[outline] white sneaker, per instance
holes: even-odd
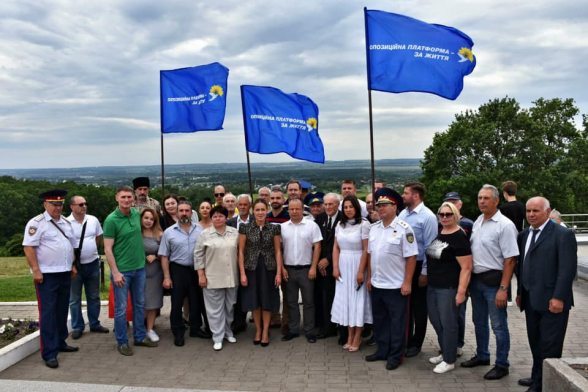
[[[226,340],[230,343],[236,343],[237,341],[235,337],[231,336],[230,337],[226,336],[225,335],[225,340]]]
[[[463,354],[463,348],[459,347],[457,349],[457,357],[461,357]]]
[[[439,356],[433,357],[429,359],[429,362],[436,365],[442,362],[443,362],[443,356],[441,353]]]
[[[158,335],[156,334],[154,330],[148,330],[146,334],[147,338],[148,338],[153,342],[158,342],[160,339]]]
[[[455,366],[454,364],[447,364],[447,363],[443,361],[437,365],[434,369],[433,371],[438,374],[442,374],[448,372],[452,370],[454,370]]]
[[[217,342],[219,343],[214,343],[213,347],[215,351],[220,351],[222,348],[222,342]]]

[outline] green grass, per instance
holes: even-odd
[[[0,302],[15,302],[36,301],[36,293],[28,265],[24,257],[11,257],[7,258],[0,258]],[[101,300],[108,300],[110,282],[109,278],[110,272],[108,265],[105,263],[105,284],[101,287],[100,294]],[[85,293],[82,298],[85,300]]]

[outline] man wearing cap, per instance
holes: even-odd
[[[47,367],[58,368],[57,356],[59,352],[71,352],[78,351],[78,347],[71,347],[65,342],[68,335],[67,320],[71,279],[76,276],[77,270],[73,264],[75,240],[71,224],[68,220],[61,216],[66,190],[57,189],[45,192],[38,196],[44,201],[45,212],[30,220],[27,224],[22,245],[26,258],[31,270],[38,298],[40,333],[41,355]]]
[[[460,357],[463,355],[463,348],[465,344],[466,309],[469,296],[466,291],[465,301],[460,305],[459,310],[460,312],[458,322],[458,341],[457,356]],[[454,204],[459,212],[462,209],[463,203],[458,192],[450,192],[445,195],[444,201]],[[462,216],[459,222],[459,225],[463,230],[467,236],[468,240],[470,239],[473,225],[473,221],[464,216]],[[439,221],[438,226],[438,233],[442,231],[443,227]]]
[[[408,223],[414,231],[414,237],[418,246],[417,262],[413,279],[413,288],[410,301],[409,324],[409,330],[406,357],[415,357],[420,351],[425,338],[428,320],[427,303],[427,277],[426,250],[438,235],[436,215],[423,204],[425,189],[423,183],[407,183],[405,187],[402,197],[405,208],[399,215],[400,219]]]
[[[322,192],[311,193],[307,194],[304,200],[304,204],[308,206],[310,210],[310,214],[307,218],[313,218],[311,219],[316,220],[318,216],[324,212],[324,199],[323,201],[324,193]]]
[[[72,338],[79,339],[85,328],[85,324],[82,313],[82,287],[85,291],[87,304],[87,314],[90,332],[106,333],[110,331],[101,325],[99,320],[100,310],[100,259],[98,248],[102,242],[103,230],[97,218],[86,213],[88,204],[83,196],[71,196],[70,201],[70,207],[73,213],[66,219],[71,223],[75,238],[76,256],[79,260],[80,269],[76,277],[72,280],[69,305],[71,314]]]
[[[333,267],[332,256],[335,237],[335,230],[340,218],[338,208],[340,201],[339,195],[334,193],[328,193],[324,198],[324,208],[325,212],[319,215],[315,219],[315,223],[319,226],[323,239],[321,242],[321,253],[317,267],[317,277],[315,283],[315,324],[320,330],[317,339],[322,339],[337,335],[336,325],[331,322],[331,311],[335,294],[335,279],[333,276]],[[347,327],[341,329],[341,332],[347,332]],[[312,200],[311,202],[311,211],[312,209]]]
[[[126,316],[129,294],[131,292],[133,316],[133,334],[135,346],[157,347],[157,343],[146,337],[144,318],[145,285],[146,281],[145,264],[145,253],[143,245],[139,211],[131,207],[134,200],[133,189],[127,186],[122,186],[117,189],[116,198],[118,206],[104,221],[104,250],[111,272],[111,284],[113,288],[115,305],[114,324],[115,336],[119,353],[125,356],[130,356],[134,354],[129,345]]]
[[[349,179],[343,179],[341,187],[341,198],[343,199],[347,196],[351,195],[356,196],[357,192],[356,184],[355,180]],[[361,207],[361,213],[363,218],[368,218],[368,213],[366,203],[362,200],[358,198],[358,201]],[[342,208],[342,204],[340,204],[339,209],[341,212]]]
[[[414,230],[408,224],[397,217],[397,209],[402,207],[403,203],[402,198],[397,192],[389,188],[382,188],[375,193],[377,210],[381,220],[371,226],[368,248],[368,267],[367,288],[371,295],[373,318],[373,325],[377,349],[374,354],[366,356],[366,361],[370,362],[382,360],[387,361],[386,369],[393,370],[399,367],[402,362],[406,346],[406,342],[408,311],[408,300],[412,290],[412,278],[415,270],[418,247],[415,240]]]
[[[149,197],[148,195],[150,187],[150,181],[148,177],[138,177],[133,180],[133,186],[135,194],[135,199],[133,203],[132,207],[140,211],[145,207],[149,207],[155,210],[159,214],[161,214],[161,208],[160,203],[156,200]]]

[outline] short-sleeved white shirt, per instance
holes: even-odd
[[[512,221],[506,217],[498,210],[494,216],[483,223],[484,216],[480,215],[474,223],[470,240],[473,259],[473,273],[477,274],[491,270],[503,270],[505,259],[518,256],[519,252],[517,242],[518,232]]]
[[[302,219],[301,223],[295,224],[290,220],[281,224],[281,240],[283,244],[283,251],[284,265],[291,266],[304,266],[312,264],[313,245],[318,242],[322,241],[322,235],[319,227],[314,221],[306,219]]]
[[[34,247],[36,253],[38,265],[41,273],[50,273],[67,272],[72,270],[73,258],[73,248],[76,244],[71,224],[64,216],[60,217],[59,221],[54,221],[68,238],[67,238],[51,223],[52,217],[46,212],[37,216],[29,221],[26,226],[22,245]]]
[[[93,262],[99,258],[99,255],[96,243],[96,238],[103,235],[103,230],[97,218],[91,215],[86,214],[82,223],[79,223],[72,214],[66,218],[72,225],[73,232],[74,232],[75,243],[74,247],[77,248],[81,237],[82,228],[84,223],[87,222],[84,237],[80,259],[81,264],[88,264]]]
[[[375,287],[382,289],[400,289],[404,281],[406,270],[406,258],[418,255],[418,246],[415,238],[413,229],[405,222],[396,217],[389,226],[384,227],[382,220],[373,224],[370,231],[368,247],[368,252],[370,255],[371,277],[371,284]]]

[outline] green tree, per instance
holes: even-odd
[[[588,170],[586,145],[586,116],[583,131],[576,128],[574,118],[579,112],[572,99],[538,99],[530,109],[521,108],[515,99],[507,97],[502,99],[493,99],[475,111],[471,110],[456,115],[456,119],[445,132],[435,134],[432,145],[425,151],[425,156],[421,163],[423,174],[422,180],[427,187],[427,202],[434,208],[440,204],[446,191],[458,191],[464,199],[464,215],[475,217],[479,214],[476,204],[477,192],[483,184],[488,183],[499,187],[504,180],[515,180],[519,186],[519,198],[523,200],[536,195],[542,195],[548,198],[554,206],[565,212],[577,212],[586,211],[586,198],[579,199],[573,192],[578,191],[581,183],[585,187]],[[572,180],[576,181],[573,187],[569,185]]]

